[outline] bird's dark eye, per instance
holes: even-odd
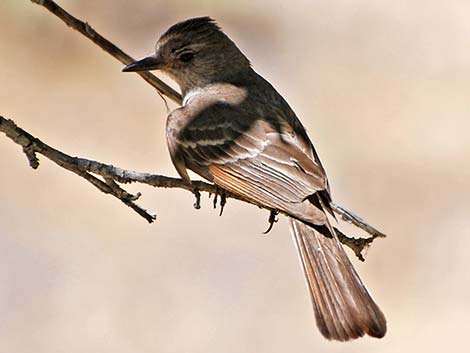
[[[194,53],[190,52],[185,52],[187,53],[184,53],[179,56],[179,60],[186,63],[191,61],[194,57]]]

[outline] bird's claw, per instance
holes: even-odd
[[[195,203],[193,205],[195,209],[200,209],[201,207],[201,195],[198,189],[194,189],[193,191],[195,198]]]
[[[278,221],[277,214],[278,216],[279,212],[275,210],[271,210],[270,213],[269,220],[268,218],[269,225],[268,229],[264,232],[262,233],[264,234],[268,234],[272,229],[274,225],[274,223],[277,223]]]
[[[216,186],[216,191],[214,194],[213,204],[213,208],[216,209],[218,204],[220,205],[220,211],[219,216],[221,216],[223,212],[225,206],[227,202],[227,198],[225,190],[220,188]],[[212,195],[212,193],[209,193],[209,199]],[[219,199],[219,195],[220,197],[220,202]]]
[[[216,209],[218,202],[220,206],[220,211],[219,216],[223,215],[222,214],[227,201],[227,196],[226,198],[225,190],[221,189],[222,188],[217,187],[217,190],[214,195],[213,204],[213,208]],[[220,196],[220,202],[217,201],[219,201],[218,197]]]

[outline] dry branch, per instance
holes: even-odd
[[[32,2],[44,7],[59,18],[68,26],[79,32],[90,40],[106,52],[118,60],[124,65],[128,65],[136,61],[133,58],[111,42],[95,31],[88,22],[81,21],[67,12],[52,0],[31,0]],[[140,76],[161,94],[166,96],[181,105],[182,99],[180,94],[148,71],[144,72],[135,72]]]
[[[208,192],[215,195],[221,194],[220,203],[222,209],[226,198],[235,198],[249,203],[250,202],[237,196],[221,190],[217,186],[201,181],[193,181],[190,185],[180,179],[159,175],[132,171],[95,161],[68,155],[48,145],[17,126],[13,121],[0,116],[0,131],[5,133],[11,140],[22,147],[31,167],[36,170],[40,164],[36,154],[41,154],[61,167],[66,169],[85,179],[101,191],[118,199],[136,212],[150,223],[154,221],[156,216],[135,203],[141,194],[133,195],[124,190],[118,183],[127,183],[138,182],[156,187],[184,189],[194,193],[196,197],[195,207],[199,208],[200,198],[200,191]],[[68,26],[76,30],[125,65],[132,63],[134,59],[98,33],[87,23],[76,18],[64,10],[52,0],[30,0],[44,7],[64,21]],[[332,203],[331,207],[338,216],[345,221],[351,223],[370,234],[371,238],[352,238],[348,237],[338,230],[340,241],[351,248],[359,259],[363,261],[362,252],[369,247],[374,239],[385,235],[365,222],[359,217],[342,207]],[[149,72],[137,72],[141,77],[158,91],[161,96],[165,95],[177,103],[181,104],[181,95]],[[278,211],[266,208],[272,216]],[[269,221],[272,225],[276,218],[269,217]],[[216,206],[216,198],[214,198],[214,206]]]
[[[221,194],[220,201],[221,213],[227,198],[233,198],[248,202],[248,201],[225,191],[220,190],[217,186],[201,181],[194,181],[190,184],[185,183],[182,179],[147,173],[142,173],[123,169],[112,165],[78,157],[73,157],[48,145],[19,127],[11,120],[0,116],[0,131],[14,142],[22,147],[31,167],[36,170],[39,166],[39,160],[36,154],[41,154],[61,167],[68,170],[85,179],[102,192],[113,196],[132,209],[150,223],[156,220],[156,216],[135,203],[142,194],[132,195],[125,190],[117,183],[129,183],[136,182],[162,188],[179,188],[195,193],[196,197],[195,207],[200,208],[200,191],[206,192],[216,195]],[[332,208],[342,219],[355,225],[372,235],[370,238],[351,238],[338,231],[341,242],[350,247],[359,259],[363,260],[362,251],[368,247],[376,237],[383,237],[384,235],[357,216],[337,205],[332,204]],[[267,208],[271,214],[278,211]],[[217,202],[214,195],[214,208]],[[270,216],[269,223],[274,223]]]

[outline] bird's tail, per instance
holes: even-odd
[[[308,226],[300,221],[290,218],[290,224],[311,294],[317,325],[322,334],[328,339],[343,341],[357,338],[367,334],[374,337],[381,338],[386,334],[386,320],[382,312],[374,301],[353,267],[342,245],[335,234],[331,235],[325,226],[326,235],[322,234],[317,230]]]

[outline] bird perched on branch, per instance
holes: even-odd
[[[303,125],[288,104],[272,85],[254,71],[248,59],[210,17],[201,17],[187,20],[173,25],[157,40],[155,54],[124,67],[123,71],[162,70],[179,84],[183,97],[183,105],[168,115],[166,130],[167,142],[171,158],[179,174],[186,182],[191,183],[186,169],[191,170],[220,187],[252,203],[287,215],[311,294],[317,325],[325,338],[344,341],[367,335],[380,338],[386,334],[386,319],[355,271],[329,218],[332,214],[330,188],[325,171]]]

